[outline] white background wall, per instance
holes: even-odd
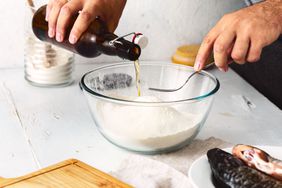
[[[142,59],[151,60],[156,60],[169,59],[177,47],[182,44],[193,43],[199,43],[202,38],[223,14],[245,6],[243,0],[128,0],[127,5],[119,26],[116,32],[118,34],[123,34],[134,31],[142,32],[149,37],[150,43],[148,47],[143,52]],[[0,67],[8,67],[23,66],[24,33],[23,30],[24,26],[25,0],[0,0],[0,13]],[[77,62],[90,62],[113,61],[120,60],[117,58],[103,56],[93,59],[88,59],[77,57]]]

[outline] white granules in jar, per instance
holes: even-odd
[[[74,59],[73,54],[62,49],[38,40],[32,34],[31,36],[27,36],[25,46],[25,77],[30,83],[42,86],[50,86],[66,84],[71,83],[72,79],[73,80],[72,76]]]
[[[175,108],[166,106],[149,107],[143,106],[126,106],[105,102],[101,102],[98,107],[98,112],[103,122],[101,126],[103,132],[113,141],[117,143],[137,150],[140,149],[157,149],[170,147],[181,143],[195,134],[196,131],[200,124],[200,116],[197,114],[189,114],[177,111]],[[157,102],[161,102],[158,98],[150,96],[136,98],[136,101]]]

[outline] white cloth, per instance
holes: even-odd
[[[137,188],[170,188],[174,187],[181,188],[188,188],[191,186],[188,177],[180,172],[169,166],[161,162],[142,156],[135,155],[131,155],[127,160],[125,160],[118,171],[111,174],[121,180]]]
[[[205,154],[209,149],[217,147],[222,148],[230,147],[232,145],[219,139],[213,138],[213,137],[206,140],[194,140],[191,144],[184,148],[176,152],[166,154],[151,156],[145,156],[134,154],[130,154],[127,159],[124,160],[120,166],[117,171],[110,173],[115,177],[137,188],[193,188],[189,181],[188,170],[194,160],[201,156]]]

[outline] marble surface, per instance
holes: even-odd
[[[116,169],[122,160],[127,157],[129,153],[122,150],[111,144],[102,137],[98,132],[90,115],[85,98],[78,86],[78,81],[84,73],[100,65],[93,63],[91,64],[77,65],[75,73],[76,77],[76,81],[73,85],[63,88],[40,88],[29,85],[23,78],[23,68],[18,68],[0,69],[0,146],[1,150],[0,161],[0,176],[5,177],[13,177],[25,174],[69,158],[76,158],[107,172]],[[262,95],[231,70],[227,73],[222,73],[215,69],[209,71],[213,74],[217,76],[221,83],[221,87],[216,97],[210,114],[204,127],[198,136],[201,140],[212,136],[231,143],[241,143],[259,145],[268,145],[279,146],[282,142],[282,129],[281,125],[282,117],[282,111],[280,110]]]

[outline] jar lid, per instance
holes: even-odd
[[[172,57],[172,62],[178,64],[182,64],[190,66],[194,66],[195,60],[200,47],[200,44],[192,44],[190,45],[185,45],[178,47],[176,51]],[[213,57],[211,54],[207,60],[205,68],[213,64]]]
[[[177,48],[176,53],[177,54],[183,57],[196,57],[197,54],[200,47],[200,45],[198,44],[192,44],[190,45],[184,45]]]

